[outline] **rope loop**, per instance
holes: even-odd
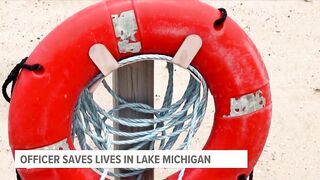
[[[82,92],[79,98],[73,114],[72,133],[72,137],[76,139],[81,149],[86,150],[96,149],[103,150],[111,150],[113,145],[130,145],[130,150],[137,150],[147,146],[149,150],[169,150],[173,148],[182,132],[187,132],[185,137],[181,144],[176,148],[179,150],[185,150],[190,148],[191,139],[197,131],[204,117],[206,111],[208,95],[208,89],[206,83],[200,73],[193,67],[189,65],[188,69],[190,73],[189,82],[186,89],[179,101],[173,102],[173,71],[172,57],[155,54],[135,56],[119,61],[120,67],[131,63],[150,60],[158,60],[167,62],[167,68],[169,75],[167,87],[165,94],[163,103],[161,108],[153,108],[146,104],[134,102],[128,102],[113,91],[104,79],[102,82],[103,86],[113,97],[118,102],[119,106],[107,111],[96,103],[93,97],[93,94],[89,92],[88,88],[95,83],[105,77],[101,74],[95,77]],[[104,179],[106,175],[118,177],[125,177],[138,175],[138,180],[146,169],[127,169],[126,173],[117,173],[103,169],[96,169],[102,174],[101,179]],[[119,117],[116,115],[118,111],[124,109],[130,109],[136,112],[154,114],[154,119],[138,119]],[[113,127],[111,122],[115,122],[130,127],[140,127],[153,126],[153,130],[147,130],[135,132],[126,132]],[[184,172],[184,168],[179,173],[179,179],[182,179]],[[120,141],[113,139],[113,135],[122,137]]]
[[[29,57],[24,57],[26,58],[22,59],[20,63],[19,63],[13,68],[5,81],[2,86],[2,92],[3,96],[7,102],[10,102],[11,98],[9,96],[7,92],[7,88],[10,83],[12,83],[11,91],[11,95],[12,94],[16,81],[21,69],[26,69],[30,71],[36,71],[41,69],[43,67],[39,64],[30,65],[26,64],[25,63],[28,58]]]
[[[214,26],[215,28],[219,28],[225,21],[227,17],[227,13],[226,9],[222,8],[217,9],[220,11],[221,15],[221,17],[214,22]]]

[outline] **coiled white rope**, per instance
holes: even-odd
[[[100,74],[92,80],[86,88],[82,92],[74,109],[72,133],[73,138],[77,138],[81,149],[86,150],[98,149],[101,150],[110,150],[113,145],[131,145],[130,150],[138,150],[145,145],[149,145],[150,150],[156,149],[155,142],[160,140],[159,150],[170,150],[176,142],[178,138],[183,131],[187,131],[187,134],[182,144],[179,145],[178,150],[187,150],[190,146],[191,140],[197,131],[204,117],[207,105],[208,91],[206,83],[200,73],[193,67],[189,65],[188,69],[191,74],[187,88],[181,98],[181,99],[172,104],[173,88],[173,70],[172,57],[162,55],[152,54],[150,55],[141,55],[130,57],[119,62],[121,66],[136,62],[152,60],[168,61],[167,66],[169,74],[167,89],[165,95],[163,104],[160,109],[155,109],[146,104],[140,103],[128,102],[116,94],[110,87],[104,79],[102,82],[104,87],[113,97],[118,102],[119,106],[107,111],[100,107],[93,99],[93,94],[88,91],[88,88],[104,76]],[[114,115],[119,110],[127,108],[142,113],[153,114],[155,119],[136,119],[117,117]],[[125,177],[138,175],[144,172],[146,169],[125,169],[129,171],[125,173],[116,173],[102,169],[98,169],[102,174],[101,179],[105,179],[106,175],[118,177]],[[109,120],[129,127],[142,127],[153,126],[155,129],[136,132],[125,132],[108,125]],[[114,140],[109,137],[113,135],[124,137],[127,140]],[[91,139],[96,147],[89,145],[87,141],[87,137]],[[181,169],[178,179],[182,179],[185,169]]]

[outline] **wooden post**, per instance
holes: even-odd
[[[130,102],[138,102],[147,104],[153,107],[154,103],[154,61],[145,61],[131,64],[120,68],[113,73],[113,89],[122,97]],[[142,118],[148,118],[153,119],[153,115],[135,112],[131,110],[126,109],[119,111],[119,117]],[[149,127],[139,128],[135,128],[129,127],[114,123],[114,127],[127,132],[133,132],[145,130],[153,129],[153,126]],[[154,174],[153,170],[147,170],[143,175],[142,179],[147,180],[151,180],[154,178]],[[120,146],[115,146],[115,149],[122,150],[128,149],[131,147],[127,145],[122,145]],[[115,179],[128,180],[132,180],[137,178],[135,177],[129,177],[127,178],[117,178]],[[115,140],[122,140],[125,138],[115,136]],[[114,106],[119,105],[114,100]],[[117,169],[114,171],[118,172],[121,170]],[[144,149],[148,149],[148,146],[145,146]]]

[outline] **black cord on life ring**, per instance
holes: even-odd
[[[10,102],[11,98],[9,96],[7,92],[7,88],[10,83],[12,83],[11,91],[11,95],[13,90],[13,89],[15,85],[16,81],[21,69],[23,68],[28,70],[33,71],[39,70],[43,67],[39,64],[30,65],[26,64],[25,63],[28,57],[25,57],[25,58],[13,68],[7,78],[4,82],[2,86],[2,92],[4,99],[8,102]],[[17,180],[21,180],[21,178],[17,170],[16,171],[16,176]]]
[[[221,17],[214,22],[214,27],[217,28],[221,26],[225,21],[227,17],[227,13],[226,9],[222,8],[217,9],[220,11],[221,15]]]
[[[14,87],[18,76],[22,68],[25,69],[32,71],[36,71],[41,69],[43,67],[39,64],[30,65],[24,63],[26,62],[26,61],[28,57],[27,57],[23,59],[22,60],[22,61],[15,66],[10,73],[5,81],[2,86],[2,92],[3,96],[7,102],[10,102],[11,98],[9,96],[7,92],[7,88],[10,83],[12,83],[11,92],[12,93]]]
[[[17,170],[16,171],[16,176],[17,180],[22,180]]]
[[[252,170],[249,176],[249,180],[253,180],[253,170]]]
[[[240,174],[242,175],[238,176],[237,180],[253,180],[253,169],[250,174],[249,175],[249,176],[244,175],[246,174]]]

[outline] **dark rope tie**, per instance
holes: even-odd
[[[253,170],[252,170],[249,176],[249,180],[253,180]]]
[[[23,68],[32,71],[40,70],[42,67],[42,66],[38,64],[32,65],[25,64],[26,61],[28,57],[25,57],[22,61],[15,66],[10,73],[5,81],[2,86],[2,92],[3,96],[7,102],[10,102],[11,98],[8,96],[7,92],[7,88],[10,83],[12,83],[11,91],[11,95],[20,71]],[[17,170],[16,171],[16,176],[17,180],[21,180],[21,178]]]
[[[253,169],[250,174],[249,175],[249,176],[244,175],[246,174],[240,174],[242,175],[238,176],[237,180],[253,180]]]
[[[17,180],[22,180],[19,174],[18,175],[18,171],[16,169],[16,174],[17,178],[16,176]]]
[[[221,15],[221,17],[214,22],[214,27],[217,28],[221,26],[225,21],[227,17],[227,13],[226,9],[222,8],[217,9],[220,11]]]
[[[26,61],[28,57],[27,57],[23,59],[22,60],[22,61],[15,66],[10,73],[5,81],[2,86],[2,92],[3,96],[7,102],[10,102],[11,98],[9,96],[7,92],[7,88],[10,83],[12,83],[11,91],[11,95],[14,88],[16,81],[21,69],[26,69],[30,71],[34,71],[39,70],[43,67],[39,64],[30,65],[24,63],[26,62]]]

